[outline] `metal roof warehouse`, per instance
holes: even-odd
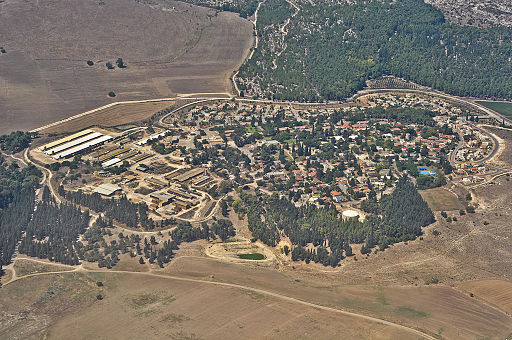
[[[111,196],[118,191],[123,190],[119,186],[114,184],[108,183],[104,183],[100,185],[93,190],[94,193],[98,193],[105,196]]]

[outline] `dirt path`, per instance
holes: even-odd
[[[325,306],[309,302],[274,292],[248,286],[230,283],[187,278],[183,277],[160,274],[153,272],[136,272],[111,270],[107,271],[99,270],[91,270],[79,267],[69,271],[50,272],[30,274],[10,281],[3,286],[5,286],[15,281],[30,277],[60,274],[78,271],[92,273],[106,273],[127,274],[151,277],[155,277],[170,280],[189,282],[213,285],[240,289],[257,293],[287,301],[331,312],[353,317],[380,324],[397,328],[408,332],[425,339],[435,340],[436,338],[428,334],[416,329],[382,319],[366,315]]]
[[[284,24],[279,30],[282,35],[282,39],[283,47],[280,51],[278,51],[272,61],[273,66],[273,70],[277,68],[277,64],[276,61],[279,56],[286,50],[287,46],[285,42],[285,39],[288,33],[287,27],[290,22],[300,11],[300,7],[296,5],[296,4],[289,0],[285,0],[288,4],[295,8],[295,12],[290,16],[292,17],[287,18]]]
[[[246,61],[251,59],[257,47],[258,47],[259,41],[257,30],[257,27],[258,13],[261,6],[265,0],[259,2],[256,10],[254,14],[254,21],[252,21],[254,30],[254,35],[255,39],[253,48],[250,51],[249,55],[242,62],[238,68],[233,74],[231,78],[232,83],[235,90],[235,95],[238,96],[240,95],[240,91],[236,82],[236,78],[239,72],[239,70],[240,66],[244,64]]]

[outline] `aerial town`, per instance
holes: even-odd
[[[383,94],[366,98],[366,108],[352,107],[305,109],[288,106],[240,103],[221,101],[196,106],[167,123],[168,127],[141,126],[122,131],[92,127],[50,142],[30,151],[33,158],[56,171],[56,180],[66,190],[97,193],[105,197],[126,196],[131,202],[146,204],[154,221],[177,217],[181,221],[197,222],[206,220],[216,214],[220,202],[237,194],[234,189],[241,186],[246,190],[286,196],[298,206],[308,204],[336,206],[339,211],[364,217],[359,204],[370,195],[391,193],[398,178],[408,173],[422,189],[444,185],[448,175],[468,186],[482,181],[486,175],[497,172],[484,164],[494,148],[491,138],[465,119],[472,113],[441,99],[410,95],[399,96]],[[382,115],[383,110],[392,108],[393,115]]]

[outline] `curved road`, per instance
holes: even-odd
[[[31,274],[17,278],[3,285],[5,286],[20,279],[36,276],[62,274],[68,272],[110,273],[123,274],[128,274],[155,277],[171,280],[214,285],[218,286],[234,288],[245,290],[281,299],[287,301],[331,312],[353,317],[380,324],[393,327],[410,333],[425,339],[436,340],[436,338],[428,334],[416,329],[382,319],[365,315],[325,306],[309,302],[281,294],[261,289],[248,286],[230,283],[202,280],[162,274],[158,274],[153,272],[136,272],[109,270],[110,271],[98,270],[91,270],[81,267],[77,267],[73,270],[69,271],[50,272]]]

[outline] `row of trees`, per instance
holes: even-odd
[[[35,205],[35,190],[39,185],[39,180],[43,174],[36,168],[31,166],[21,169],[14,163],[8,164],[0,154],[0,272],[2,266],[9,264],[23,233],[33,214]]]

